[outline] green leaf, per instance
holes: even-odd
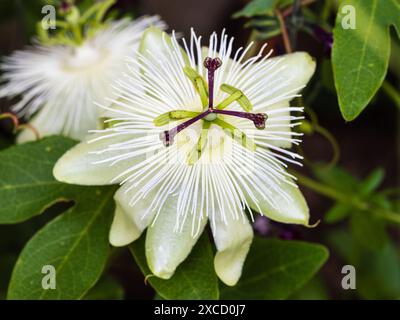
[[[341,229],[337,228],[327,234],[326,237],[327,243],[328,241],[329,246],[335,254],[339,255],[341,259],[345,260],[347,264],[355,265],[359,264],[361,259],[363,249],[362,247],[360,251],[360,245],[355,241],[350,233],[347,229]]]
[[[390,39],[389,26],[394,25],[400,36],[400,5],[398,0],[371,0],[367,1],[359,0],[346,0],[341,3],[337,16],[334,31],[334,41],[332,59],[335,83],[338,95],[340,110],[345,120],[350,121],[355,119],[368,104],[382,84],[387,71],[390,54]],[[356,23],[355,29],[344,29],[342,25],[349,17],[349,11],[342,11],[345,5],[350,5],[354,8]]]
[[[384,178],[385,173],[383,169],[382,168],[378,168],[373,171],[370,174],[361,184],[360,187],[360,191],[359,191],[361,196],[366,196],[370,194],[377,189],[382,182]]]
[[[237,12],[233,15],[233,18],[245,17],[250,18],[248,17],[261,16],[267,14],[273,10],[279,0],[252,0],[251,2],[246,5],[243,9]]]
[[[0,211],[0,223],[14,223],[22,221],[39,214],[56,202],[73,200],[74,204],[67,212],[57,217],[39,230],[26,245],[19,257],[14,268],[9,286],[8,299],[80,299],[94,285],[100,276],[106,262],[109,250],[108,235],[114,208],[113,195],[116,187],[84,187],[59,183],[53,177],[52,172],[54,164],[61,155],[76,143],[72,140],[55,136],[38,141],[11,147],[0,153],[0,160],[2,164],[0,171],[0,200],[2,204]],[[47,275],[42,273],[42,268],[48,265],[53,266],[56,272],[56,290],[42,288],[42,279]]]
[[[224,287],[221,291],[221,297],[224,299],[286,299],[311,279],[313,275],[317,272],[328,258],[328,252],[326,248],[320,245],[297,241],[268,240],[255,238],[252,247],[245,263],[242,278],[235,287]]]
[[[10,283],[8,294],[8,299],[81,299],[86,293],[98,280],[104,268],[109,252],[108,232],[110,228],[112,215],[114,208],[113,196],[115,189],[108,187],[89,188],[81,194],[75,206],[49,223],[34,236],[27,244],[23,250],[15,266]],[[43,289],[42,284],[43,277],[42,268],[47,265],[54,266],[56,273],[56,289]]]
[[[4,149],[10,146],[12,142],[11,140],[7,138],[0,134],[0,150]]]
[[[320,180],[326,184],[336,189],[351,193],[355,193],[358,188],[359,184],[358,179],[353,176],[348,172],[344,169],[337,167],[327,168],[323,166],[315,166],[313,171],[315,176]]]
[[[21,222],[41,213],[54,203],[71,199],[71,194],[79,193],[75,190],[83,188],[60,183],[55,180],[52,173],[53,166],[57,159],[67,150],[73,146],[76,142],[67,138],[59,137],[51,137],[39,141],[10,147],[0,152],[0,201],[1,205],[0,210],[0,224],[8,224]]]
[[[124,300],[124,290],[120,283],[110,277],[106,277],[100,280],[84,297],[85,300]]]
[[[189,299],[204,300],[219,299],[218,281],[214,270],[213,259],[213,252],[210,242],[206,233],[203,234],[187,259],[178,267],[173,277],[169,280],[165,280],[152,276],[147,264],[145,254],[145,234],[129,247],[136,261],[144,275],[148,276],[148,281],[161,297],[165,299]]]
[[[383,180],[384,176],[384,169],[378,168],[373,171],[362,182],[343,169],[338,167],[334,167],[329,169],[323,167],[317,166],[314,169],[314,173],[317,178],[329,186],[348,194],[348,195],[358,199],[364,199],[370,203],[376,202],[377,194],[372,194],[379,186]],[[354,212],[359,212],[359,209],[352,207],[352,205],[347,203],[338,202],[333,206],[332,206],[326,214],[324,220],[326,223],[331,224],[341,221]],[[369,215],[367,211],[365,215]]]
[[[317,274],[316,276],[311,279],[308,283],[293,295],[290,298],[290,300],[327,300],[329,299],[329,295],[327,291],[327,289],[324,283],[324,279],[320,276]]]
[[[356,266],[357,274],[357,290],[361,297],[365,299],[400,299],[400,258],[398,250],[393,244],[390,243],[381,250],[373,252],[368,251],[364,255],[360,267]]]
[[[368,249],[373,250],[380,250],[386,245],[388,241],[388,237],[386,232],[385,225],[384,221],[375,216],[372,212],[365,211],[361,212],[354,212],[351,217],[350,224],[351,231],[354,238],[363,246]]]
[[[356,294],[360,297],[366,299],[398,299],[400,296],[400,256],[398,251],[394,245],[389,242],[382,250],[374,251],[367,250],[356,241],[348,231],[342,229],[340,230],[337,229],[327,235],[327,239],[333,251],[337,252],[344,261],[341,263],[340,268],[345,264],[351,264],[356,268],[357,274],[357,287]]]
[[[338,203],[331,207],[325,215],[324,220],[325,223],[329,224],[333,224],[343,220],[344,219],[348,217],[352,210],[351,206],[342,203]]]

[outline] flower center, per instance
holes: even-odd
[[[107,54],[104,50],[100,50],[91,46],[90,44],[85,44],[78,47],[71,48],[71,52],[69,56],[67,56],[63,64],[63,68],[67,71],[76,71],[81,72],[96,66],[99,66],[102,61],[106,58]]]
[[[246,135],[230,124],[219,118],[217,114],[247,119],[253,122],[256,129],[264,129],[267,116],[265,113],[251,113],[252,108],[252,104],[242,91],[234,87],[227,84],[222,84],[220,89],[230,95],[227,98],[214,107],[214,79],[215,71],[222,65],[222,61],[218,58],[213,58],[207,57],[204,61],[204,65],[207,70],[208,80],[208,88],[203,78],[193,69],[185,66],[184,71],[186,75],[192,82],[201,99],[204,108],[204,112],[195,112],[183,110],[176,110],[162,114],[154,120],[154,125],[159,126],[165,125],[169,122],[188,118],[189,119],[170,130],[163,131],[160,135],[160,139],[166,147],[172,145],[175,137],[178,133],[200,120],[206,120],[203,124],[203,129],[208,129],[211,123],[215,124],[233,133],[237,136],[238,131],[243,142],[247,140]],[[245,111],[224,110],[227,106],[236,101]],[[204,141],[199,141],[200,150],[196,149],[201,154],[201,148],[204,147]],[[203,134],[200,139],[204,139]]]

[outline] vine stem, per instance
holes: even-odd
[[[400,95],[399,91],[397,91],[395,87],[386,80],[385,80],[382,85],[382,89],[389,98],[393,101],[396,106],[400,109]]]
[[[277,16],[279,22],[283,40],[286,52],[287,53],[291,53],[292,51],[292,49],[289,37],[285,23],[284,18],[280,10],[276,8],[275,12]]]
[[[291,6],[286,9],[282,12],[282,16],[285,17],[290,16],[288,15],[292,14],[294,8],[292,4]],[[315,0],[305,0],[301,1],[300,5],[303,6],[307,6],[317,1]]]
[[[31,130],[34,134],[37,140],[41,139],[38,131],[35,127],[28,123],[22,124],[21,125],[17,116],[10,112],[6,112],[1,114],[0,115],[0,120],[5,119],[11,119],[13,123],[14,127],[14,134],[21,130],[25,128]]]
[[[319,133],[326,138],[329,142],[332,148],[332,151],[333,155],[327,167],[330,168],[336,165],[340,157],[340,148],[338,143],[336,139],[328,130],[321,126],[317,124],[313,124],[313,127],[316,132]]]
[[[381,208],[373,207],[368,203],[360,199],[348,195],[310,178],[303,175],[295,171],[291,170],[291,173],[297,177],[297,182],[302,185],[315,192],[325,196],[333,200],[348,204],[360,210],[365,210],[369,209],[382,218],[394,223],[400,224],[400,214],[386,209]]]

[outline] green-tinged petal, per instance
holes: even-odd
[[[244,219],[240,216],[239,220],[236,220],[229,216],[226,222],[216,219],[215,226],[211,223],[215,243],[217,248],[217,252],[215,256],[214,263],[215,270],[218,276],[226,285],[233,286],[237,283],[242,273],[242,268],[253,239],[253,230],[248,220],[244,215]]]
[[[273,199],[274,205],[266,198],[262,195],[253,187],[252,190],[258,201],[258,206],[251,199],[247,194],[246,199],[253,210],[259,211],[259,207],[264,215],[273,220],[284,223],[303,224],[301,225],[309,226],[309,209],[305,200],[300,190],[296,187],[287,183],[281,183],[280,188],[290,199],[285,198],[276,191],[272,190],[271,198]]]
[[[167,33],[156,27],[149,27],[143,34],[139,48],[139,51],[143,56],[150,57],[149,53],[150,51],[153,55],[160,56],[168,56],[171,54],[167,50],[165,44],[171,48],[173,48],[171,37]],[[189,65],[189,60],[185,51],[181,47],[180,49],[181,53],[184,60],[187,65]]]
[[[175,229],[177,216],[177,197],[170,197],[164,205],[153,226],[149,227],[146,236],[146,256],[149,267],[153,274],[164,279],[168,279],[172,277],[179,264],[184,261],[191,251],[202,232],[207,222],[205,217],[200,221],[197,220],[194,228],[195,234],[192,231],[192,216],[188,216],[181,231]]]
[[[314,73],[316,68],[316,63],[314,59],[306,52],[296,52],[287,54],[269,59],[270,63],[277,63],[269,72],[282,68],[277,75],[281,82],[278,84],[272,84],[270,89],[274,89],[277,85],[284,83],[286,84],[281,88],[272,94],[271,94],[270,98],[278,97],[284,94],[297,88],[305,86],[309,81]]]
[[[137,226],[131,219],[128,212],[125,212],[121,206],[117,201],[114,216],[109,235],[110,244],[116,247],[126,246],[135,240],[139,237],[142,231]]]
[[[275,77],[279,78],[279,83],[274,83],[274,79],[264,87],[265,92],[272,92],[266,97],[265,102],[261,104],[261,108],[257,106],[257,112],[266,112],[268,117],[264,131],[267,133],[271,131],[290,132],[291,128],[288,126],[290,123],[289,117],[291,112],[287,111],[275,113],[270,112],[290,107],[290,99],[286,99],[272,104],[268,102],[281,96],[288,95],[291,91],[291,95],[296,94],[308,83],[315,71],[316,64],[312,57],[307,52],[294,52],[296,53],[287,54],[269,59],[266,68],[274,63],[274,67],[268,67],[267,74],[270,74],[279,71]],[[291,148],[291,143],[287,141],[277,140],[271,140],[268,142],[277,147],[286,148]],[[274,125],[279,124],[279,127],[269,127],[270,123]],[[277,118],[282,118],[284,117],[288,120],[280,120],[277,122]],[[252,68],[257,67],[257,63],[251,68],[248,69],[250,73]],[[276,88],[285,83],[280,89]],[[246,93],[245,88],[241,89]]]
[[[109,162],[103,163],[95,163],[121,154],[121,150],[109,151],[98,154],[94,152],[103,150],[112,144],[126,141],[133,138],[130,134],[102,139],[94,142],[88,142],[105,135],[104,133],[97,133],[87,137],[80,143],[65,153],[57,162],[53,170],[53,174],[58,181],[74,184],[83,185],[106,185],[119,182],[123,179],[111,181],[130,167],[142,160],[140,157],[131,158],[125,161],[121,161],[111,166]]]
[[[158,189],[156,189],[148,194],[133,205],[130,204],[133,197],[140,187],[139,185],[134,187],[129,183],[125,183],[116,193],[114,196],[116,203],[116,207],[114,219],[111,228],[109,237],[110,243],[114,246],[125,246],[139,238],[142,233],[154,217],[155,213],[147,210],[150,206]]]

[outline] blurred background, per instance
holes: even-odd
[[[308,109],[308,118],[316,117],[320,126],[331,134],[313,130],[313,134],[306,134],[302,148],[307,161],[314,165],[304,165],[300,172],[345,193],[357,192],[358,185],[368,177],[377,180],[370,196],[381,200],[387,206],[398,212],[399,201],[387,194],[396,193],[399,186],[399,108],[382,89],[378,92],[368,107],[356,120],[346,123],[340,113],[334,86],[330,61],[329,41],[307,28],[296,29],[294,49],[307,51],[316,58],[318,69],[311,82],[303,93],[303,103]],[[383,234],[375,247],[365,242],[374,242],[376,229],[357,230],[352,219],[332,218],[330,222],[325,222],[325,216],[335,205],[334,201],[304,185],[301,186],[311,210],[312,221],[323,220],[317,228],[310,229],[273,223],[265,219],[257,219],[255,229],[262,236],[305,240],[324,244],[330,249],[330,258],[319,274],[292,298],[308,299],[400,299],[400,234],[398,225],[386,224],[382,227]],[[119,15],[135,16],[158,14],[165,20],[169,27],[187,36],[193,26],[196,32],[206,37],[213,31],[219,32],[225,27],[228,34],[235,37],[236,48],[247,44],[251,36],[260,43],[267,41],[275,56],[286,52],[281,34],[268,33],[258,21],[254,22],[245,17],[233,18],[234,13],[242,9],[249,2],[244,0],[119,0],[112,9]],[[0,55],[5,56],[30,44],[35,32],[35,24],[42,18],[41,6],[52,2],[37,0],[0,0]],[[145,285],[143,277],[128,251],[124,249],[114,249],[114,258],[101,284],[105,289],[89,293],[89,298],[105,298],[152,299],[154,295],[153,289]],[[55,206],[47,213],[20,225],[0,226],[0,297],[4,298],[12,267],[23,246],[35,231],[62,209]],[[399,64],[400,52],[398,40],[393,40],[391,58],[387,81],[398,88],[400,76]],[[341,269],[346,263],[357,267],[357,290],[343,290],[340,284],[342,278]],[[14,135],[11,121],[0,121],[0,149],[13,143]],[[333,156],[332,145],[329,141],[331,136],[336,141],[340,150],[340,158],[329,173],[318,171],[319,165],[328,163]],[[310,1],[306,8],[305,21],[310,14],[318,15],[325,7],[327,1]],[[325,15],[323,25],[333,26],[336,10],[334,4]],[[13,102],[2,99],[0,103],[0,111],[5,113]]]

